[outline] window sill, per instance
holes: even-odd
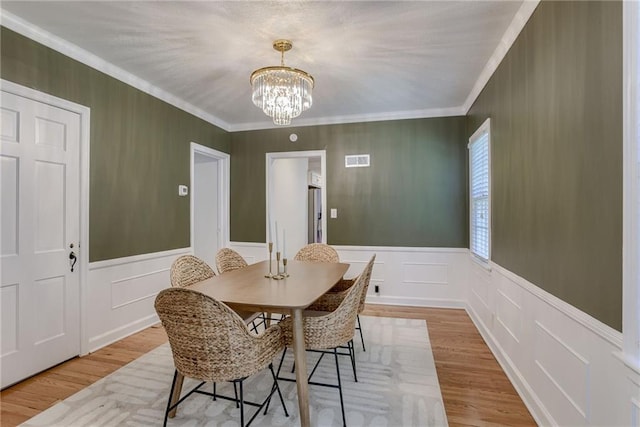
[[[482,268],[487,271],[489,272],[493,271],[489,261],[485,261],[481,259],[474,255],[475,254],[470,253],[470,257],[471,259],[474,263]]]

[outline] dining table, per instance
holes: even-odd
[[[236,311],[249,311],[286,314],[292,316],[293,330],[293,348],[296,367],[296,380],[300,419],[300,425],[304,427],[310,426],[309,403],[306,356],[303,327],[303,310],[328,291],[342,278],[349,268],[349,263],[325,263],[289,260],[287,264],[288,277],[277,279],[265,277],[270,270],[268,260],[260,262],[192,284],[188,288],[200,292],[226,304]],[[181,393],[178,389],[177,396]]]

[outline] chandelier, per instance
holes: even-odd
[[[272,47],[281,53],[281,66],[271,66],[258,69],[251,74],[250,81],[252,88],[252,100],[255,105],[263,110],[265,114],[273,118],[274,125],[287,125],[291,124],[291,119],[298,116],[312,106],[312,90],[314,86],[314,78],[303,70],[284,66],[284,53],[292,48],[292,42],[288,40],[275,40]]]

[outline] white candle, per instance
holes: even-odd
[[[270,208],[268,209],[267,218],[268,236],[268,243],[272,243],[273,242],[272,238],[271,221]]]
[[[286,229],[283,229],[283,259],[286,259]]]
[[[276,243],[276,252],[279,252],[279,245],[278,230],[278,226],[277,221],[275,221],[275,225]]]

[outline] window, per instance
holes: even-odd
[[[469,150],[470,202],[470,250],[473,255],[483,262],[488,263],[490,256],[490,235],[491,231],[490,210],[491,205],[490,194],[490,119],[487,119],[471,138],[468,146]]]

